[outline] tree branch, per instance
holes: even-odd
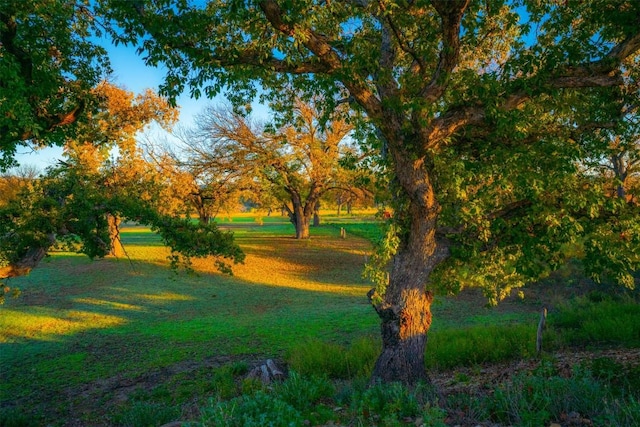
[[[564,89],[594,87],[609,87],[621,85],[623,81],[618,69],[621,61],[640,50],[640,33],[628,38],[615,47],[602,59],[579,66],[566,66],[558,69],[556,73],[541,85],[541,89],[536,93],[521,91],[505,95],[499,107],[504,111],[510,111],[516,109],[537,95],[544,93],[553,89]],[[453,109],[443,114],[432,121],[429,126],[419,129],[428,142],[424,149],[435,148],[461,128],[481,124],[486,117],[485,106],[479,103],[474,105]]]
[[[434,102],[438,100],[444,92],[448,81],[448,77],[458,62],[460,51],[460,28],[461,22],[464,12],[469,4],[469,0],[439,0],[431,2],[442,19],[442,33],[443,39],[438,64],[430,82],[425,86],[421,92],[421,96],[428,102]]]
[[[346,73],[346,77],[339,79],[345,86],[356,100],[367,112],[370,118],[375,119],[382,119],[382,106],[380,101],[366,84],[365,79],[357,75],[352,71],[344,70],[341,59],[333,49],[326,37],[318,34],[310,29],[302,28],[298,28],[285,24],[282,18],[282,12],[279,6],[275,0],[262,0],[259,5],[265,16],[274,29],[289,37],[294,37],[298,32],[301,42],[325,65],[327,74],[334,74],[340,71]]]
[[[47,254],[48,250],[56,241],[55,236],[56,235],[50,234],[47,236],[48,242],[48,247],[35,247],[29,248],[25,254],[17,261],[12,263],[9,265],[4,267],[0,267],[0,279],[3,279],[28,275],[31,270],[36,267]]]
[[[640,50],[640,32],[629,37],[611,49],[607,55],[599,60],[577,66],[566,66],[559,69],[547,82],[548,89],[561,89],[595,87],[609,87],[621,85],[623,80],[619,73],[618,67],[623,60]],[[532,95],[521,90],[506,97],[505,101],[501,107],[505,110],[511,110],[517,108],[532,97]]]

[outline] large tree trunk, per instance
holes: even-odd
[[[436,199],[428,167],[424,164],[424,159],[411,160],[409,155],[395,156],[395,163],[399,185],[408,199],[408,208],[402,212],[396,211],[396,218],[410,228],[409,233],[404,236],[394,260],[388,286],[384,295],[376,297],[374,289],[368,294],[382,322],[381,326],[383,349],[374,367],[372,381],[392,382],[399,381],[405,384],[414,384],[419,381],[427,379],[424,360],[428,332],[432,318],[430,308],[434,296],[426,288],[430,273],[438,264],[448,256],[448,245],[436,240],[436,229],[437,219],[440,208]]]
[[[107,219],[109,230],[110,246],[109,255],[119,258],[124,256],[125,252],[122,243],[121,244],[119,225],[120,227],[121,219],[117,215],[107,214]]]
[[[285,204],[284,207],[289,213],[289,219],[295,228],[296,230],[296,239],[308,239],[310,235],[309,232],[309,224],[310,224],[313,211],[312,209],[306,209],[306,206],[303,206],[300,198],[292,195],[291,200],[293,208],[291,208]]]
[[[310,222],[311,216],[305,214],[305,210],[301,203],[297,202],[299,203],[294,203],[293,210],[290,216],[290,220],[293,224],[295,228],[295,239],[306,239],[310,238]]]
[[[292,208],[285,204],[284,205],[288,212],[290,221],[295,227],[296,239],[306,239],[310,238],[310,224],[314,213],[314,209],[319,198],[320,194],[310,194],[304,202],[297,191],[291,190],[293,191],[289,191]]]

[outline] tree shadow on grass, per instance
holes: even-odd
[[[132,259],[106,259],[93,262],[75,255],[56,254],[27,277],[12,280],[10,285],[22,288],[22,297],[9,301],[0,311],[0,365],[2,380],[0,387],[0,408],[18,408],[26,413],[40,413],[47,424],[54,418],[64,426],[76,422],[93,424],[124,395],[116,390],[134,390],[137,386],[161,381],[164,376],[174,374],[190,363],[209,364],[230,358],[259,358],[279,356],[301,339],[346,340],[376,332],[378,320],[361,293],[353,294],[340,289],[354,284],[336,284],[336,288],[289,286],[284,278],[281,285],[261,282],[261,271],[244,271],[245,276],[228,277],[212,272],[210,262],[194,275],[183,273],[175,274],[161,260],[162,251],[140,239],[126,245]],[[304,270],[290,272],[290,284],[304,282]],[[304,254],[299,251],[288,260],[291,265],[305,265]],[[150,263],[143,258],[151,250]],[[78,414],[83,414],[85,421],[77,421]],[[317,283],[317,279],[307,279],[308,283]],[[160,378],[153,382],[143,378]]]

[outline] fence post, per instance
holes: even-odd
[[[545,326],[547,314],[547,310],[546,307],[543,307],[537,331],[536,349],[538,356],[542,350],[542,338],[543,330]]]

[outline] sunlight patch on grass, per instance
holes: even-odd
[[[370,250],[370,243],[360,238],[340,239],[338,234],[333,229],[323,229],[330,235],[317,235],[308,240],[299,240],[272,233],[273,229],[263,234],[252,233],[237,239],[246,255],[245,264],[233,265],[234,277],[244,282],[263,286],[285,288],[347,296],[363,296],[371,286],[361,276],[365,256]],[[214,265],[210,258],[205,260],[193,260],[193,269],[199,273],[216,273]]]
[[[127,311],[146,311],[146,309],[140,305],[136,305],[105,300],[88,297],[84,298],[78,298],[74,299],[74,302],[87,304],[99,306],[108,308],[113,309]]]
[[[61,336],[68,335],[92,329],[107,328],[124,324],[126,320],[121,317],[97,313],[73,310],[57,310],[39,307],[33,307],[26,310],[3,309],[0,318],[0,342],[6,343],[26,339],[46,341],[56,341]]]
[[[163,292],[156,294],[135,294],[136,298],[146,299],[146,300],[154,302],[164,302],[187,301],[191,301],[196,299],[191,296],[179,294],[171,292]]]
[[[310,278],[312,272],[311,268],[270,257],[253,255],[248,255],[244,265],[234,267],[234,276],[246,282],[275,287],[280,287],[317,292],[323,292],[351,296],[363,295],[363,286],[358,286],[341,284],[337,281],[334,283],[315,280]],[[354,279],[359,280],[358,275]]]

